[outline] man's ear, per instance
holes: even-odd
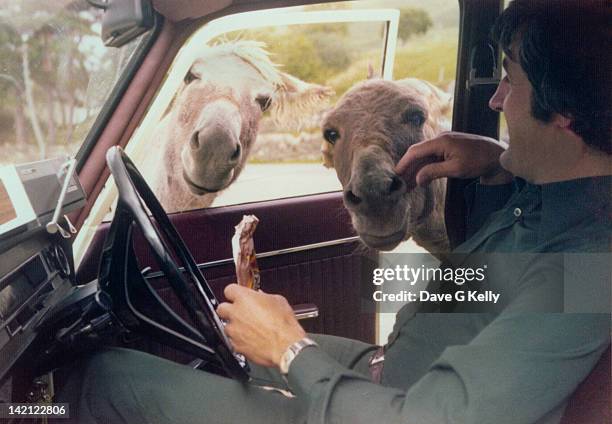
[[[552,121],[553,125],[560,129],[565,130],[571,131],[573,134],[574,132],[572,127],[574,120],[571,116],[565,116],[558,113],[555,113]]]

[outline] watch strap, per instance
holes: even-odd
[[[316,342],[308,337],[305,337],[300,340],[290,345],[284,353],[281,358],[279,367],[281,374],[285,376],[288,374],[291,363],[300,352],[305,348],[309,346],[319,346]]]

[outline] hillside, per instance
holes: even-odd
[[[353,8],[357,9],[362,8],[405,8],[409,7],[416,8],[420,8],[426,10],[432,19],[435,28],[450,28],[459,26],[459,6],[457,0],[367,0],[352,3]]]

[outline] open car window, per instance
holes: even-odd
[[[206,23],[191,36],[179,52],[148,111],[126,147],[126,152],[134,161],[159,197],[163,197],[161,186],[169,176],[179,180],[183,179],[182,151],[192,144],[194,131],[192,127],[184,126],[181,140],[175,141],[172,165],[164,163],[169,156],[166,147],[167,132],[176,130],[177,122],[198,110],[197,99],[181,116],[176,105],[183,101],[181,94],[215,73],[223,78],[235,70],[212,65],[220,61],[209,61],[203,66],[191,67],[201,57],[216,49],[257,44],[279,71],[308,84],[329,88],[331,93],[324,101],[297,111],[293,121],[278,119],[271,106],[263,112],[257,124],[258,134],[250,149],[242,149],[242,154],[248,156],[241,173],[229,186],[216,193],[212,202],[200,202],[197,196],[166,196],[169,200],[161,202],[169,213],[305,195],[340,190],[341,186],[334,170],[323,166],[325,141],[321,133],[320,122],[325,113],[352,85],[367,78],[368,74],[385,79],[412,77],[426,79],[446,91],[453,91],[457,56],[459,13],[457,4],[443,6],[419,2],[395,3],[365,1],[334,3],[245,13],[227,16]],[[77,255],[100,221],[111,219],[116,196],[114,185],[109,181],[99,196],[75,245]],[[165,191],[175,195],[176,190],[168,184]],[[253,92],[253,98],[268,92]],[[267,101],[264,95],[261,104]],[[217,88],[224,89],[219,82]]]
[[[274,113],[274,106],[264,112],[257,123],[259,132],[251,150],[243,173],[232,186],[237,185],[238,192],[227,189],[211,206],[217,206],[339,190],[340,185],[333,169],[323,167],[320,150],[323,141],[319,127],[321,118],[327,108],[355,82],[366,77],[370,66],[378,76],[390,79],[392,75],[394,51],[399,13],[396,9],[353,10],[343,5],[341,10],[316,10],[330,6],[316,6],[260,11],[227,16],[205,24],[193,34],[179,52],[165,80],[142,122],[126,147],[126,151],[135,162],[157,194],[165,159],[166,131],[175,131],[177,124],[173,121],[169,130],[165,122],[172,113],[185,86],[191,66],[201,57],[216,49],[236,49],[245,61],[264,52],[269,61],[278,72],[306,83],[330,89],[318,100],[315,95],[288,105],[291,101],[284,102],[285,111]],[[191,205],[182,198],[170,204],[161,201],[169,212],[181,211],[202,208],[197,202]],[[116,195],[111,190],[103,192],[98,200],[106,215]],[[224,73],[224,70],[203,68],[196,71]],[[182,147],[190,141],[176,138]],[[236,76],[235,85],[241,84],[240,76]],[[286,92],[286,98],[294,96],[293,92]],[[257,185],[257,190],[250,190],[253,184]],[[262,92],[262,97],[272,93]],[[244,195],[245,182],[248,193]],[[238,75],[243,70],[235,69]]]
[[[119,49],[105,47],[100,36],[103,10],[92,8],[86,1],[55,1],[29,0],[15,1],[1,0],[0,5],[0,96],[3,100],[0,104],[0,165],[14,164],[61,156],[75,156],[130,60],[143,35]]]

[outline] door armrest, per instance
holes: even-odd
[[[319,316],[319,312],[318,307],[314,304],[308,303],[302,304],[292,305],[293,310],[295,315],[298,320],[302,320],[306,319],[315,318]]]

